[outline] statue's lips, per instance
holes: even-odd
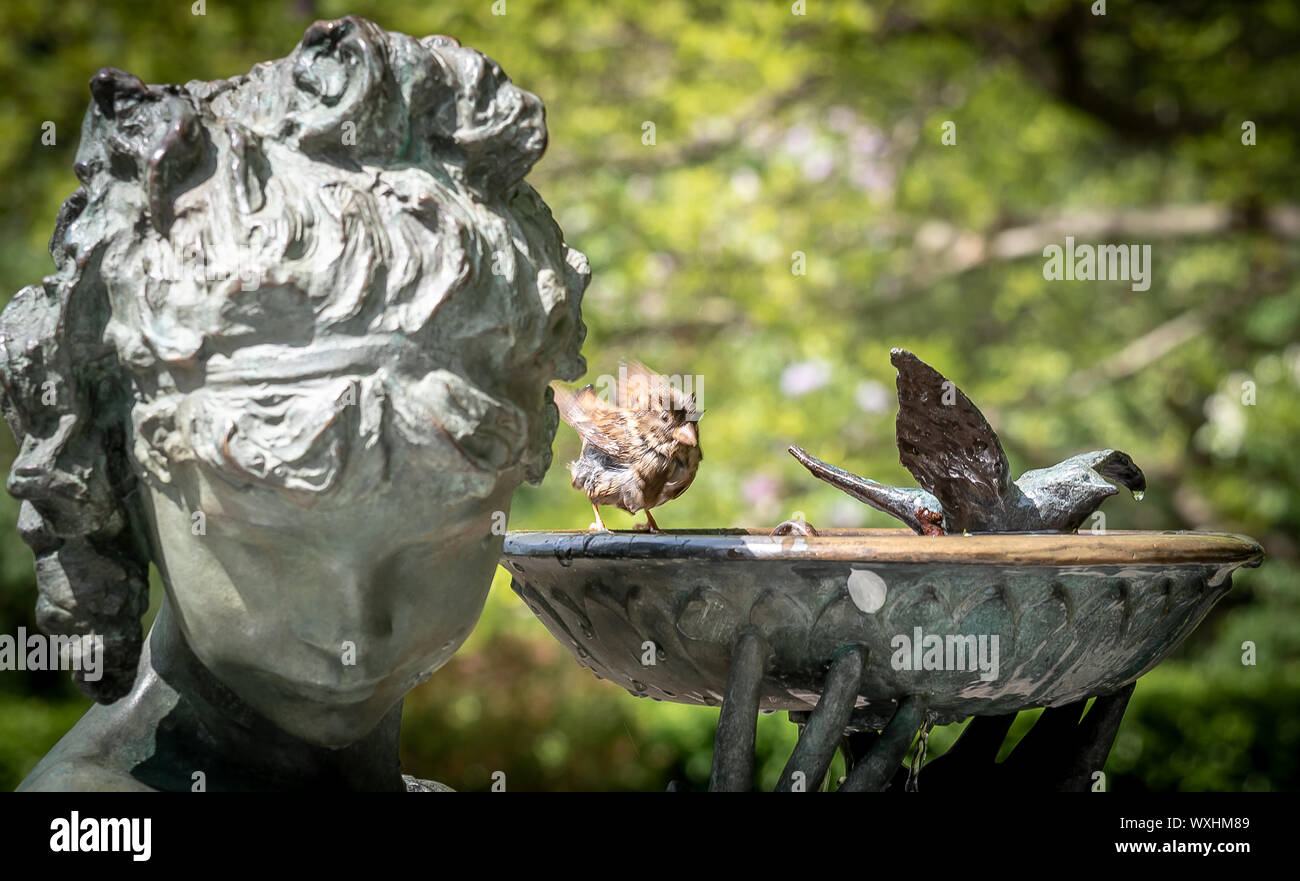
[[[250,670],[245,672],[263,685],[287,699],[298,700],[306,699],[313,702],[331,704],[360,704],[371,698],[384,679],[373,679],[355,683],[309,681],[291,678],[265,670]]]

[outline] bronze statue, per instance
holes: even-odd
[[[20,445],[7,488],[22,501],[19,529],[37,556],[40,625],[49,633],[103,636],[106,656],[103,678],[77,684],[98,702],[23,782],[23,789],[190,789],[201,773],[207,789],[421,788],[399,773],[397,745],[402,696],[446,662],[468,636],[481,611],[500,554],[512,492],[523,481],[541,481],[559,418],[547,383],[583,374],[580,299],[590,276],[584,255],[568,247],[542,198],[522,179],[547,147],[543,103],[512,84],[495,62],[444,35],[413,39],[352,16],[312,25],[292,54],[229,80],[153,86],[113,68],[95,74],[75,169],[82,186],[63,204],[50,242],[56,273],[16,294],[0,321],[5,416]],[[146,644],[140,633],[151,561],[161,573],[167,594]]]

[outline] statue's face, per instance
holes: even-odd
[[[151,485],[148,492],[157,561],[186,641],[206,667],[248,704],[282,728],[308,742],[341,748],[368,734],[398,699],[449,659],[467,637],[481,612],[503,541],[500,528],[519,474],[509,470],[499,475],[489,495],[447,503],[458,476],[406,457],[399,444],[382,454],[362,450],[349,462],[343,483],[365,482],[365,493],[345,493],[354,500],[338,503],[325,496],[307,508],[268,486],[235,486],[192,460],[173,469],[171,486]],[[381,478],[375,478],[379,454],[387,457]]]

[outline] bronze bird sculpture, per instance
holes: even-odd
[[[897,383],[899,408],[895,429],[901,462],[923,488],[891,487],[863,478],[817,459],[795,445],[788,451],[815,476],[870,505],[900,519],[920,534],[935,535],[969,532],[1075,531],[1108,497],[1120,492],[1114,484],[1123,485],[1139,499],[1147,486],[1143,473],[1126,453],[1108,449],[1077,455],[1052,467],[1027,471],[1013,482],[1010,478],[1010,466],[998,438],[978,408],[949,380],[908,351],[893,348],[890,359],[898,371]]]
[[[632,361],[621,370],[614,401],[603,400],[590,383],[575,394],[553,385],[557,405],[562,419],[576,430],[583,442],[580,458],[571,464],[572,485],[588,494],[597,520],[591,528],[607,531],[598,506],[611,504],[632,514],[645,510],[649,530],[660,531],[650,510],[680,496],[692,483],[702,458],[698,429],[699,415],[694,394],[689,395],[643,365]]]

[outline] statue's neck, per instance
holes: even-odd
[[[146,785],[166,790],[192,790],[199,771],[208,790],[403,790],[398,754],[401,702],[394,706],[370,735],[347,747],[335,750],[310,744],[280,729],[241,700],[203,665],[187,644],[164,597],[142,656],[137,681],[131,694],[120,702],[126,712],[119,720],[138,731],[128,733],[127,741],[155,744],[150,754],[128,768],[132,776]]]

